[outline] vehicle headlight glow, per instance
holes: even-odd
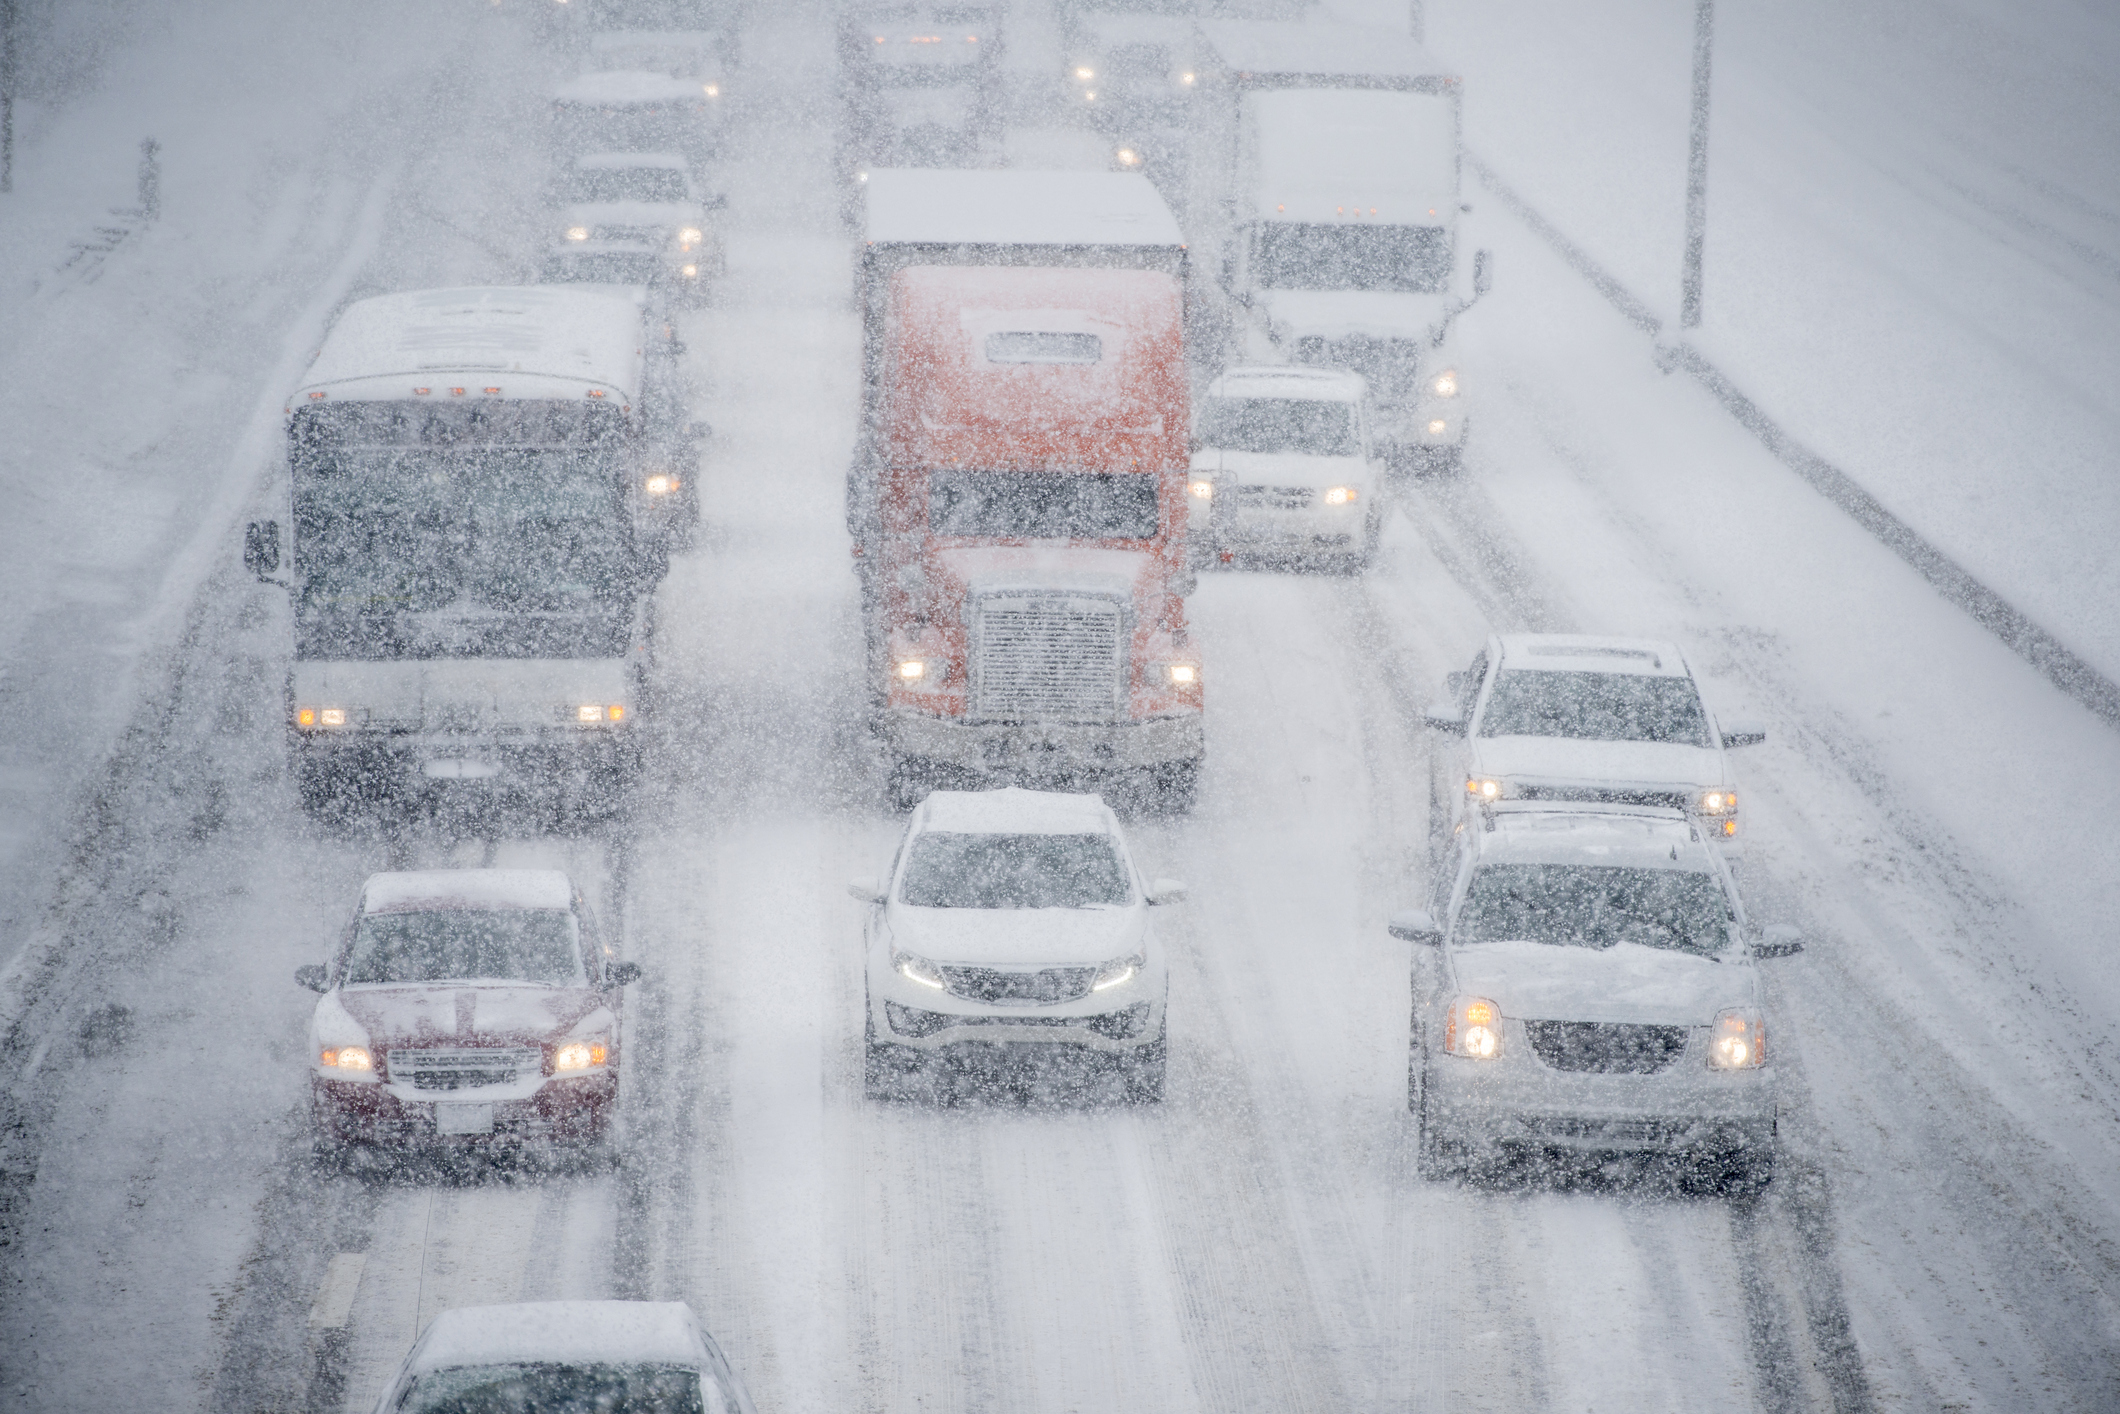
[[[1478,802],[1492,802],[1503,797],[1503,783],[1495,777],[1472,777],[1467,779],[1465,788],[1469,797]]]
[[[373,1059],[369,1049],[359,1046],[336,1047],[321,1049],[319,1063],[322,1068],[346,1071],[369,1072],[373,1071]]]
[[[923,659],[903,659],[896,664],[895,675],[901,681],[912,682],[921,680],[925,677],[926,665]]]
[[[1092,992],[1102,991],[1126,983],[1144,969],[1146,964],[1145,954],[1137,954],[1106,963],[1098,971],[1091,984]]]
[[[1441,435],[1447,431],[1447,421],[1443,419],[1435,419],[1428,422],[1427,429],[1430,435]]]
[[[1079,80],[1089,80],[1094,78],[1094,70],[1088,67],[1078,67],[1075,71],[1075,77]]]
[[[607,1043],[600,1041],[573,1041],[559,1046],[554,1053],[553,1069],[555,1074],[583,1071],[602,1066],[606,1063],[608,1052]]]
[[[709,83],[703,86],[705,96],[710,97],[718,97],[720,92],[720,88],[718,84]]]
[[[1711,1069],[1730,1070],[1757,1068],[1765,1064],[1766,1054],[1763,1018],[1758,1012],[1744,1009],[1731,1009],[1718,1014],[1710,1033],[1707,1062]]]
[[[1350,504],[1358,500],[1360,491],[1356,488],[1345,486],[1336,486],[1327,489],[1324,493],[1324,500],[1327,505],[1338,506]]]
[[[582,724],[594,724],[606,721],[619,722],[625,719],[626,709],[623,703],[610,703],[608,704],[582,704],[575,708],[575,720]]]
[[[1122,148],[1117,151],[1116,159],[1121,165],[1130,167],[1138,164],[1141,160],[1139,154],[1132,149]]]
[[[1450,1054],[1477,1059],[1493,1059],[1500,1056],[1502,1048],[1501,1018],[1498,1006],[1487,998],[1461,997],[1454,1000],[1447,1014],[1444,1035],[1444,1050]]]
[[[340,707],[299,707],[295,714],[295,724],[303,729],[328,728],[342,728],[351,724],[357,718],[358,710]]]
[[[894,951],[892,955],[893,967],[905,978],[920,985],[938,990],[945,988],[945,981],[938,966],[915,955]]]
[[[1165,665],[1165,675],[1168,682],[1173,685],[1183,687],[1198,685],[1201,679],[1198,665],[1190,663],[1171,663]]]
[[[678,476],[670,474],[656,474],[648,477],[644,483],[644,489],[650,496],[663,496],[680,489],[682,482]]]
[[[680,242],[687,246],[698,243],[703,239],[702,232],[697,228],[687,228],[680,229],[678,234]]]
[[[590,232],[588,227],[578,225],[567,228],[564,234],[566,240],[574,242],[586,242],[589,238]]]
[[[1443,371],[1433,380],[1432,387],[1437,396],[1447,398],[1456,396],[1459,390],[1457,373],[1453,369]]]
[[[1201,478],[1191,480],[1188,485],[1188,491],[1193,497],[1204,500],[1211,500],[1214,494],[1215,486],[1212,480]]]
[[[687,264],[681,267],[681,273],[684,278],[696,278],[698,271],[696,264]]]
[[[1712,816],[1728,816],[1737,813],[1738,797],[1734,787],[1711,787],[1701,792],[1698,801],[1698,809],[1702,814]]]

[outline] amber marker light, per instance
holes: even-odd
[[[1478,802],[1489,802],[1499,799],[1502,794],[1502,783],[1494,778],[1469,778],[1466,783],[1467,795]]]
[[[308,728],[316,726],[318,722],[318,709],[307,707],[296,710],[296,723],[299,727]]]

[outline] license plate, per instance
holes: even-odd
[[[426,761],[422,767],[423,775],[433,779],[488,779],[499,775],[499,767],[491,762],[469,759],[445,758]]]
[[[490,1104],[463,1104],[437,1103],[435,1107],[436,1130],[438,1134],[487,1134],[492,1132],[494,1125],[494,1106]]]

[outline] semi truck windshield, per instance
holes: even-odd
[[[1259,287],[1300,290],[1361,290],[1434,293],[1447,289],[1451,263],[1451,249],[1446,230],[1440,227],[1344,225],[1271,221],[1260,223],[1255,253],[1255,279]]]
[[[1152,473],[1031,472],[937,469],[929,475],[928,526],[935,535],[989,538],[1064,539],[1150,539],[1158,532],[1158,478]]]

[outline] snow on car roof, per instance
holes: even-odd
[[[361,908],[364,913],[396,912],[445,908],[480,909],[571,909],[573,888],[567,874],[557,870],[459,869],[376,873],[364,883]]]
[[[706,85],[696,79],[674,77],[665,73],[641,70],[609,70],[585,73],[559,86],[555,91],[555,101],[583,103],[620,103],[704,100]]]
[[[1348,370],[1317,368],[1294,365],[1261,365],[1226,369],[1210,386],[1208,395],[1218,397],[1266,397],[1360,402],[1366,390],[1366,382],[1361,375]]]
[[[296,394],[358,379],[453,372],[515,373],[553,377],[616,389],[625,403],[640,389],[644,350],[643,293],[625,287],[596,289],[515,286],[424,290],[378,296],[349,305],[339,316]]]
[[[1529,669],[1555,671],[1583,671],[1681,677],[1690,677],[1690,670],[1678,646],[1667,641],[1580,635],[1502,635],[1500,665],[1506,669]]]
[[[1541,805],[1515,808],[1493,807],[1488,812],[1494,827],[1481,835],[1480,861],[1525,862],[1671,869],[1705,873],[1715,872],[1698,831],[1681,813],[1670,810],[1605,806],[1577,809]]]
[[[1113,833],[1110,810],[1097,794],[1046,792],[1011,787],[979,792],[935,791],[927,797],[921,822],[922,830],[959,833],[1048,834]]]
[[[1201,32],[1226,68],[1246,76],[1417,78],[1445,77],[1453,68],[1440,62],[1402,31],[1334,23],[1240,20],[1201,21]]]
[[[580,155],[574,159],[573,166],[579,170],[603,170],[648,168],[668,170],[689,171],[689,164],[681,154],[665,152],[604,152]]]
[[[1105,246],[1183,246],[1185,240],[1165,203],[1144,175],[1079,171],[879,169],[867,173],[867,239],[870,244]]]
[[[541,1302],[454,1308],[436,1316],[419,1342],[411,1367],[418,1371],[521,1362],[574,1364],[597,1363],[702,1366],[707,1358],[692,1311],[684,1302],[596,1300]]]

